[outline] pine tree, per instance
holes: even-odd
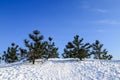
[[[75,35],[77,36],[74,36],[74,40],[72,42],[68,42],[68,44],[67,44],[65,49],[64,47],[64,53],[62,54],[64,58],[79,58],[81,60],[85,58],[89,58],[90,57],[89,48],[91,47],[89,43],[85,43],[85,44],[81,42],[83,42],[83,38],[79,39],[79,35]]]
[[[43,58],[43,55],[45,50],[44,50],[46,46],[46,42],[42,42],[43,38],[43,35],[40,35],[40,31],[36,30],[35,31],[34,29],[33,34],[29,34],[29,38],[33,41],[31,42],[29,42],[29,41],[25,39],[24,41],[25,45],[28,49],[28,53],[27,51],[29,58],[29,60],[32,61],[33,65],[35,61],[35,59],[39,59]]]
[[[7,50],[8,51],[4,51],[3,58],[4,59],[6,63],[12,63],[18,61],[18,53],[19,55],[18,51],[19,53],[18,45],[15,45],[15,43],[12,43],[10,48],[9,46]]]
[[[58,58],[59,54],[58,53],[58,48],[55,47],[55,43],[51,41],[53,40],[50,36],[48,39],[49,41],[47,43],[46,50],[46,54],[47,56],[45,57],[50,58]]]
[[[98,59],[111,60],[112,59],[112,55],[107,55],[108,51],[106,49],[102,49],[103,45],[104,44],[99,44],[101,43],[97,40],[96,39],[95,43],[92,44],[92,50],[91,55],[92,53],[94,55],[94,59]]]

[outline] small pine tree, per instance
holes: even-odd
[[[29,42],[29,41],[25,39],[24,41],[25,45],[28,49],[28,53],[27,51],[29,58],[29,60],[32,61],[33,65],[35,61],[35,59],[39,59],[43,58],[43,56],[44,50],[46,46],[46,42],[42,42],[43,38],[43,35],[40,35],[40,31],[36,30],[35,31],[34,29],[33,34],[29,34],[29,38],[34,42]]]
[[[68,42],[68,44],[67,44],[65,49],[64,47],[64,53],[62,54],[64,58],[79,58],[81,60],[85,58],[89,58],[90,57],[89,48],[91,47],[89,43],[83,44],[85,43],[81,43],[83,42],[83,38],[79,39],[79,35],[75,35],[77,36],[74,36],[74,40],[72,42]]]
[[[102,50],[103,44],[99,44],[101,43],[97,40],[96,39],[95,43],[92,44],[92,50],[91,54],[95,55],[94,56],[94,59],[98,59],[111,60],[112,59],[112,55],[107,55],[108,51],[105,49]]]
[[[18,53],[17,52],[19,51],[18,47],[19,46],[14,44],[16,43],[12,43],[10,48],[9,46],[7,50],[8,51],[4,51],[3,58],[6,63],[12,63],[18,61]]]
[[[47,56],[45,57],[50,58],[60,58],[57,56],[59,56],[58,52],[58,48],[55,47],[55,43],[51,41],[54,40],[50,37],[48,38],[49,42],[47,42],[46,49],[45,53],[46,53]]]

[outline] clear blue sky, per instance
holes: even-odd
[[[104,45],[104,49],[106,47],[109,52],[109,54],[112,54],[116,59],[120,58],[120,0],[0,0],[0,37],[1,35],[0,42],[0,53],[7,49],[8,45],[9,47],[12,42],[14,42],[22,47],[24,47],[24,45],[23,40],[27,38],[29,33],[36,29],[40,30],[43,35],[45,36],[45,41],[49,36],[53,37],[57,47],[59,47],[59,52],[62,53],[64,48],[68,41],[72,41],[73,40],[73,36],[77,34],[84,38],[84,42],[88,42],[93,43],[96,39],[100,40]]]

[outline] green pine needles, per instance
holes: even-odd
[[[50,37],[47,39],[50,41],[47,41],[46,51],[47,57],[45,58],[59,58],[58,48],[56,46],[55,48],[55,43],[51,41],[54,39]]]
[[[39,59],[43,58],[42,54],[43,55],[46,44],[46,43],[42,41],[44,37],[42,36],[44,35],[40,35],[40,31],[36,30],[35,31],[34,29],[33,34],[29,34],[29,38],[33,41],[31,42],[26,39],[24,41],[25,45],[28,49],[28,52],[27,52],[29,56],[29,60],[32,61],[33,65],[35,61],[35,59]]]
[[[64,58],[79,58],[81,60],[85,58],[89,58],[90,56],[90,50],[88,49],[92,46],[88,43],[83,44],[85,43],[83,43],[83,38],[79,39],[79,35],[75,35],[77,36],[74,36],[74,40],[70,42],[67,43],[69,44],[67,44],[65,49],[64,47],[64,53],[62,54]]]
[[[7,50],[8,51],[4,51],[3,58],[4,59],[6,63],[10,63],[15,62],[18,60],[18,53],[17,52],[19,51],[18,47],[19,46],[14,44],[16,43],[12,43],[10,48],[9,46]]]
[[[102,49],[103,45],[104,44],[99,44],[101,43],[97,40],[96,39],[95,43],[92,44],[92,50],[91,54],[95,55],[94,56],[94,59],[100,59],[107,60],[111,60],[112,59],[112,55],[107,55],[108,51],[106,49]]]
[[[43,35],[40,35],[40,31],[36,30],[35,31],[34,29],[33,34],[29,34],[29,38],[33,41],[31,42],[29,42],[29,41],[25,39],[24,41],[25,45],[28,49],[27,54],[28,52],[29,58],[29,60],[32,61],[33,65],[35,63],[35,59],[41,59],[45,58],[43,59],[54,58],[58,58],[58,54],[59,55],[57,51],[58,51],[58,48],[55,47],[55,43],[51,41],[53,40],[52,39],[50,36],[48,40],[50,41],[49,42],[47,41],[43,41],[44,38]]]
[[[8,48],[0,58],[0,59],[5,61],[6,63],[10,63],[18,61],[25,59],[28,60],[34,64],[36,59],[46,59],[46,60],[50,58],[59,58],[58,47],[56,47],[55,42],[54,42],[52,37],[48,37],[48,40],[46,41],[44,41],[44,36],[42,35],[41,34],[39,30],[34,30],[33,33],[32,33],[28,35],[30,39],[30,40],[25,39],[24,41],[25,47],[26,48],[19,48],[19,46],[14,43],[11,44],[11,47],[8,47]],[[103,48],[103,44],[101,44],[99,40],[97,40],[92,44],[88,43],[84,43],[83,41],[84,39],[79,37],[79,35],[75,35],[73,41],[68,42],[65,46],[64,51],[64,53],[62,55],[63,58],[77,58],[81,60],[88,58],[91,58],[92,55],[94,59],[105,60],[110,60],[114,57],[112,55],[108,55],[108,51],[105,49],[101,49]]]

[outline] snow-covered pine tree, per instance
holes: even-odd
[[[49,36],[48,40],[45,53],[46,54],[46,58],[59,58],[58,49],[59,48],[55,47],[55,43],[51,41],[54,40],[50,37]]]
[[[92,44],[92,49],[91,54],[95,55],[94,56],[94,59],[98,59],[111,60],[112,59],[112,55],[107,55],[108,51],[106,49],[102,49],[103,45],[104,44],[100,44],[100,41],[96,40],[95,43]]]
[[[15,45],[15,43],[12,43],[10,48],[9,46],[6,52],[5,50],[3,56],[2,56],[4,61],[7,63],[12,63],[18,61],[18,53],[19,55],[18,51],[19,53],[18,45]]]
[[[46,46],[46,42],[41,41],[43,40],[43,35],[40,35],[40,31],[36,30],[35,31],[34,29],[33,34],[29,34],[29,38],[33,41],[31,42],[30,42],[26,39],[24,40],[25,46],[28,48],[28,52],[27,52],[29,56],[29,60],[32,61],[33,65],[35,63],[35,59],[42,59],[44,54],[44,51],[46,50],[44,50]]]
[[[85,58],[89,58],[90,56],[89,48],[91,47],[89,43],[85,43],[85,44],[81,42],[83,42],[83,38],[79,39],[79,35],[75,35],[77,36],[74,36],[74,40],[72,42],[68,42],[68,44],[67,44],[65,49],[64,47],[64,53],[62,54],[64,58],[79,58],[81,60]]]

